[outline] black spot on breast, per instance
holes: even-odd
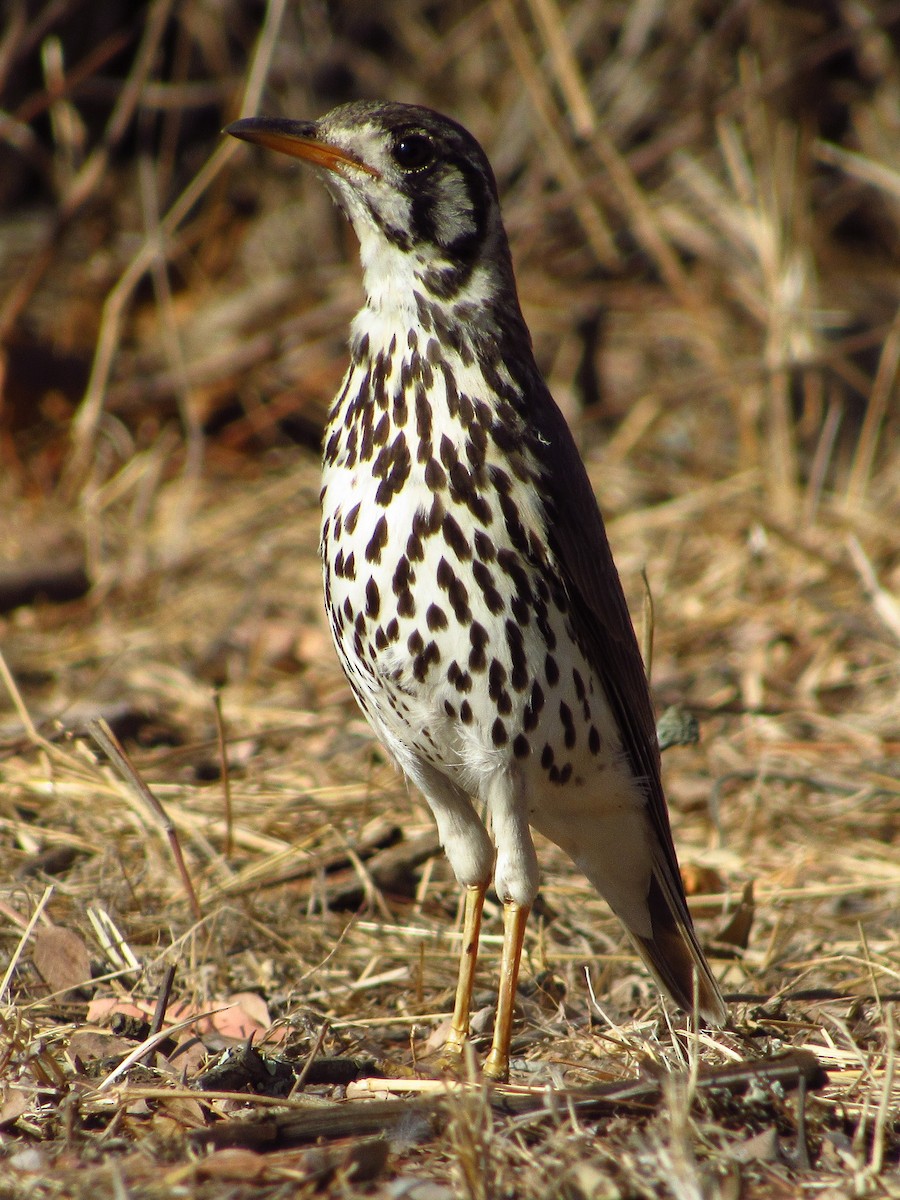
[[[530,743],[525,735],[520,733],[513,739],[513,753],[516,758],[523,759],[529,756],[531,751]]]
[[[533,731],[537,726],[540,714],[544,706],[545,700],[543,690],[536,679],[532,685],[530,696],[523,713],[523,726],[526,731]]]
[[[530,620],[531,614],[531,610],[528,604],[520,596],[516,595],[511,598],[510,607],[514,618],[520,626],[527,626]]]
[[[483,625],[476,621],[472,621],[469,630],[471,646],[469,657],[469,666],[472,671],[478,672],[485,671],[487,664],[485,650],[489,640],[487,632]]]
[[[412,587],[415,577],[408,559],[402,555],[396,566],[392,580],[392,589],[397,599],[397,613],[403,617],[410,617],[414,615],[415,609]]]
[[[366,612],[368,616],[373,619],[378,617],[380,609],[380,595],[378,585],[374,579],[370,578],[366,584]]]
[[[520,628],[514,621],[506,620],[505,625],[506,638],[510,653],[511,669],[511,682],[515,691],[520,692],[524,690],[528,683],[529,675],[524,645],[524,638]]]
[[[491,735],[493,744],[498,748],[507,744],[508,738],[506,727],[502,720],[498,716],[493,723],[491,729]]]
[[[461,624],[467,624],[471,619],[471,613],[468,602],[468,593],[461,579],[459,579],[446,559],[442,557],[438,565],[436,573],[436,580],[439,587],[447,592],[448,598],[457,620]]]
[[[359,456],[360,462],[365,463],[371,461],[374,451],[374,443],[371,413],[367,411],[362,423],[362,436],[360,440],[359,451]]]
[[[391,502],[392,498],[402,490],[411,472],[411,460],[404,433],[400,431],[391,444],[380,452],[372,467],[373,476],[381,479],[375,497],[376,503],[385,507]]]
[[[512,482],[510,477],[506,471],[495,465],[491,465],[488,470],[488,474],[491,485],[498,496],[508,496],[512,486]]]
[[[491,570],[482,562],[476,559],[472,565],[472,573],[475,580],[482,593],[486,606],[491,613],[496,615],[503,611],[504,605],[502,596],[495,585]]]
[[[424,682],[431,666],[436,665],[440,662],[440,653],[436,643],[431,640],[414,659],[413,666],[413,675],[420,682]]]
[[[336,460],[342,440],[343,429],[338,429],[330,435],[326,443],[323,454],[323,460],[326,465],[333,465]]]
[[[419,324],[426,333],[430,333],[434,327],[432,320],[431,311],[432,306],[420,292],[414,290],[413,295],[416,306]]]
[[[496,700],[499,695],[504,688],[507,680],[507,672],[501,661],[492,658],[488,672],[489,694],[492,700]]]
[[[348,535],[352,535],[355,530],[358,520],[361,505],[357,502],[346,515],[344,522],[344,527]]]
[[[564,732],[564,743],[566,748],[570,749],[574,747],[576,740],[576,732],[573,715],[569,706],[562,700],[559,707],[559,714]]]
[[[388,541],[388,528],[386,516],[381,516],[374,527],[373,533],[366,547],[365,556],[367,561],[374,564],[380,564],[382,552]]]
[[[456,417],[458,410],[458,391],[454,374],[448,363],[444,362],[442,365],[442,372],[444,381],[447,407],[449,413],[451,417]]]
[[[496,556],[496,548],[491,538],[484,531],[479,529],[474,533],[474,545],[476,553],[483,562],[490,562],[494,560]]]
[[[418,630],[414,630],[409,636],[407,642],[407,647],[411,655],[419,654],[424,648],[424,641],[421,634]]]
[[[426,463],[424,475],[426,484],[431,490],[436,491],[443,489],[447,483],[447,476],[444,469],[436,459],[432,458]]]
[[[386,381],[390,373],[392,359],[396,341],[392,340],[388,353],[379,350],[371,371],[371,382],[370,391],[375,403],[380,410],[386,410],[388,406],[388,400],[386,386]]]
[[[358,429],[355,424],[348,430],[344,446],[344,465],[348,467],[353,467],[356,463],[357,457]]]
[[[438,533],[442,528],[445,511],[444,504],[440,496],[434,496],[432,502],[429,512],[424,518],[423,536],[432,536]]]
[[[432,409],[424,385],[420,383],[416,388],[415,405],[417,434],[422,441],[430,441],[432,436]]]
[[[523,555],[530,554],[530,544],[528,534],[521,520],[519,508],[510,494],[500,494],[499,503],[506,530],[513,547]]]
[[[426,623],[429,630],[434,631],[445,629],[448,623],[446,614],[443,609],[436,604],[432,603],[426,611]]]
[[[409,588],[413,575],[409,562],[406,556],[401,556],[397,563],[392,580],[392,589],[395,595],[399,595]]]
[[[465,561],[471,558],[472,554],[471,547],[461,527],[453,514],[448,512],[444,517],[442,525],[443,534],[447,543],[461,561]]]
[[[463,700],[463,701],[460,707],[460,719],[462,723],[468,725],[473,722],[473,712],[470,704],[468,700]]]
[[[455,688],[459,693],[467,693],[471,691],[473,684],[472,675],[467,671],[463,671],[456,660],[453,660],[447,669],[447,679]]]
[[[599,754],[601,747],[601,738],[596,726],[591,724],[588,735],[588,746],[590,753],[594,756]]]
[[[545,643],[549,651],[555,650],[557,643],[556,635],[546,615],[542,612],[536,616],[536,624],[541,633]],[[554,660],[554,668],[557,667]],[[556,680],[551,680],[552,684]]]
[[[475,408],[473,402],[470,397],[463,393],[459,395],[458,406],[458,418],[462,427],[467,430],[473,424],[475,417]]]
[[[465,444],[466,457],[472,469],[478,471],[484,466],[486,457],[487,439],[485,432],[481,426],[473,422],[470,426]]]
[[[406,552],[408,559],[412,562],[420,562],[424,560],[424,546],[420,535],[413,529],[407,541]]]
[[[467,506],[474,517],[484,526],[490,526],[493,520],[493,512],[487,499],[480,491],[474,488],[466,498]]]
[[[520,555],[503,546],[497,553],[497,565],[511,580],[517,596],[523,603],[530,607],[533,603],[533,596],[528,573],[523,566]]]
[[[449,470],[457,463],[458,459],[456,448],[452,440],[446,434],[442,435],[439,449],[441,462]]]
[[[408,384],[406,387],[402,386],[394,393],[392,415],[395,424],[401,426],[405,425],[408,419],[408,405],[407,401],[408,389]]]

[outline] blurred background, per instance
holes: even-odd
[[[353,240],[315,181],[295,165],[227,144],[218,133],[229,120],[255,111],[308,118],[355,97],[382,97],[431,105],[457,117],[484,143],[498,176],[524,300],[540,359],[567,414],[582,420],[586,437],[618,435],[619,455],[643,448],[647,431],[666,432],[671,466],[721,457],[721,469],[764,470],[767,500],[781,518],[813,515],[823,491],[862,501],[897,432],[895,396],[898,227],[898,11],[893,3],[700,2],[562,3],[558,0],[381,4],[169,0],[143,5],[62,0],[41,4],[11,2],[0,48],[3,117],[0,153],[0,342],[4,364],[0,459],[8,486],[45,493],[116,473],[129,456],[168,436],[198,452],[254,454],[292,439],[313,447],[342,368],[347,319],[360,302]],[[672,489],[661,473],[647,493],[660,500]]]

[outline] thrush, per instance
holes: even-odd
[[[325,603],[338,656],[360,707],[386,750],[430,805],[446,855],[465,894],[460,970],[446,1054],[460,1054],[466,1040],[483,904],[491,880],[504,906],[504,934],[494,1040],[483,1071],[495,1080],[507,1078],[514,999],[527,917],[538,890],[539,870],[531,827],[562,848],[618,915],[657,982],[679,1006],[719,1025],[725,1006],[695,934],[681,882],[662,783],[654,717],[645,671],[600,513],[575,442],[536,365],[520,306],[493,173],[483,149],[461,125],[424,107],[354,101],[312,122],[250,117],[228,126],[231,135],[298,157],[316,167],[358,235],[367,301],[351,326],[351,362],[330,414],[324,439],[321,542]]]

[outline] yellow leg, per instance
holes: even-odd
[[[463,928],[456,995],[451,1026],[442,1057],[442,1065],[453,1067],[457,1065],[468,1037],[470,1013],[484,901],[487,887],[475,885],[467,887],[465,897]]]
[[[504,906],[504,932],[497,1008],[492,1047],[484,1066],[484,1076],[502,1083],[508,1079],[509,1069],[509,1053],[515,997],[525,930],[530,908],[508,901]]]

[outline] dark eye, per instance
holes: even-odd
[[[401,137],[394,144],[392,150],[393,157],[398,166],[408,171],[421,169],[430,165],[434,160],[435,155],[434,148],[431,142],[425,135],[412,133]]]

